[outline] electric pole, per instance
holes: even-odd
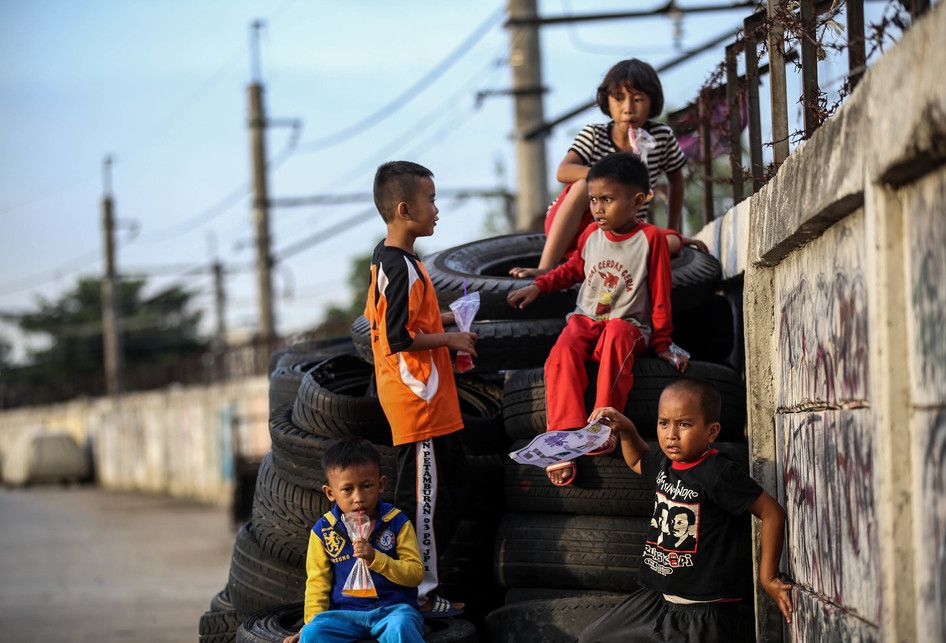
[[[106,391],[108,395],[116,395],[122,392],[122,379],[123,361],[119,323],[119,289],[116,277],[114,234],[114,204],[112,195],[111,176],[112,156],[106,156],[103,162],[103,173],[104,193],[102,201],[102,221],[105,270],[102,287],[103,342]]]
[[[251,162],[253,178],[253,212],[255,228],[256,250],[256,263],[259,299],[259,333],[264,346],[269,347],[275,338],[272,286],[272,268],[271,243],[269,225],[269,205],[265,138],[267,122],[264,108],[259,56],[259,35],[264,23],[258,20],[252,23],[250,30],[251,60],[251,81],[247,89],[248,97],[248,121],[251,137]]]
[[[543,91],[538,27],[534,24],[509,24],[510,50],[509,62],[512,70],[513,93],[515,109],[516,143],[517,200],[516,229],[522,231],[541,230],[549,198],[544,135],[527,140],[524,133],[544,122]],[[537,18],[536,0],[508,0],[508,19]]]

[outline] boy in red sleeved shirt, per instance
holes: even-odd
[[[683,372],[688,364],[670,352],[672,326],[670,297],[671,285],[670,260],[666,239],[658,227],[636,220],[636,212],[643,204],[649,189],[648,169],[636,154],[625,152],[605,157],[592,167],[587,177],[590,205],[595,221],[579,237],[577,250],[567,262],[537,278],[532,285],[511,292],[507,298],[510,304],[521,309],[529,305],[541,294],[563,289],[581,282],[576,308],[551,351],[545,366],[547,421],[549,431],[585,427],[587,415],[584,403],[584,392],[589,382],[585,362],[590,359],[599,363],[595,407],[608,406],[624,409],[633,381],[632,369],[635,358],[648,348]],[[550,465],[547,471],[551,482],[558,486],[569,485],[577,472],[573,461]],[[600,453],[613,451],[617,439],[613,437]]]

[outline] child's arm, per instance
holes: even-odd
[[[749,512],[761,520],[761,554],[759,568],[759,581],[763,588],[776,604],[788,623],[792,622],[791,584],[783,582],[778,576],[783,541],[785,514],[781,506],[767,493],[763,491],[749,507]]]
[[[399,558],[395,559],[382,552],[378,552],[365,541],[353,544],[356,557],[364,558],[369,565],[369,569],[380,574],[392,582],[407,587],[417,587],[423,579],[424,571],[420,556],[415,532],[410,522],[405,522],[397,537],[396,549]]]
[[[641,474],[641,461],[644,455],[649,451],[649,447],[640,436],[633,422],[616,409],[612,407],[599,407],[594,410],[589,417],[589,422],[598,421],[607,425],[620,436],[622,454],[629,468],[637,474]]]
[[[563,289],[585,280],[584,270],[583,249],[587,239],[597,226],[593,224],[588,226],[578,239],[576,251],[572,254],[569,260],[537,278],[534,283],[523,288],[511,291],[507,297],[508,303],[515,308],[523,309],[534,301],[541,294]]]
[[[647,232],[650,249],[647,280],[651,302],[651,317],[652,331],[650,341],[650,346],[659,358],[669,363],[682,372],[686,370],[687,360],[675,360],[670,350],[672,328],[670,295],[671,291],[671,275],[669,253],[666,237],[659,228],[649,227]]]
[[[566,154],[560,163],[557,170],[556,179],[561,183],[573,183],[578,180],[585,179],[589,173],[590,167],[580,155],[574,150],[570,149]]]
[[[681,229],[682,209],[684,190],[684,182],[682,169],[677,169],[667,174],[669,187],[668,210],[668,227],[679,232]]]
[[[446,347],[456,351],[464,351],[476,357],[474,345],[478,338],[477,333],[456,331],[454,332],[432,333],[416,333],[411,344],[402,350],[409,352],[415,352],[442,347]]]
[[[332,577],[332,569],[322,542],[314,532],[310,531],[306,560],[306,569],[307,575],[304,599],[304,623],[308,623],[314,616],[330,608],[330,597]]]

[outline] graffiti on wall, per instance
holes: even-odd
[[[778,310],[778,368],[777,404],[782,412],[829,408],[865,406],[868,395],[868,330],[867,299],[863,266],[863,214],[859,213],[837,224],[803,250],[785,260],[776,278],[776,298]]]
[[[789,573],[802,588],[824,597],[864,621],[876,624],[880,622],[880,575],[875,561],[878,548],[873,452],[875,420],[871,409],[851,409],[777,415],[776,420],[778,459],[782,467],[784,494],[783,503],[787,512],[786,549]],[[799,620],[808,617],[799,613]]]
[[[795,617],[789,629],[791,633],[791,640],[797,643],[824,643],[828,641],[848,643],[873,643],[880,640],[876,628],[835,606],[819,599],[808,592],[797,590],[792,593]]]
[[[911,337],[908,343],[912,351],[912,395],[914,403],[946,405],[946,226],[943,219],[942,205],[946,200],[946,176],[927,180],[918,187],[905,205],[909,209],[907,257],[910,268],[909,285],[910,323]]]
[[[920,467],[920,472],[915,472],[914,525],[914,544],[917,557],[916,569],[918,640],[933,641],[946,641],[946,409],[916,413],[914,420],[916,434],[914,460]]]

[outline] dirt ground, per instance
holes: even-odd
[[[208,608],[212,596],[225,586],[234,537],[226,510],[173,499],[139,494],[109,492],[89,487],[53,487],[22,490],[0,490],[0,640],[13,642],[42,641],[97,642],[137,641],[150,643],[196,641],[199,616]]]

